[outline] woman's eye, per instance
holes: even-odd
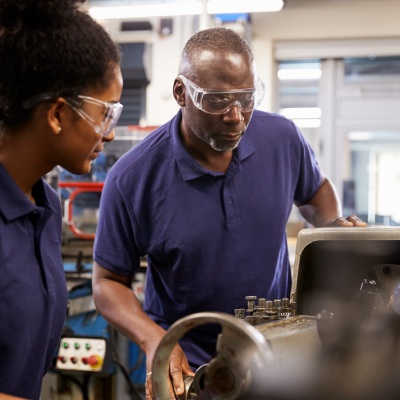
[[[102,120],[105,122],[111,120],[113,118],[113,114],[110,109],[105,108],[102,113]]]

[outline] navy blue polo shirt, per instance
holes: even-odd
[[[61,210],[59,198],[53,189],[41,179],[35,185],[32,191],[38,205],[32,205],[0,163],[0,392],[29,399],[39,399],[41,390],[42,378],[47,371],[57,351],[66,313],[67,299],[67,289],[61,254]]]
[[[246,308],[245,296],[250,295],[272,299],[289,296],[291,281],[291,274],[288,256],[286,226],[293,204],[302,205],[311,199],[321,184],[321,174],[313,152],[301,133],[292,122],[279,115],[255,111],[226,174],[212,172],[199,165],[187,152],[180,139],[181,112],[120,158],[107,177],[101,200],[99,221],[95,244],[94,258],[99,264],[115,273],[127,276],[139,268],[140,256],[147,256],[149,265],[146,284],[144,310],[155,321],[167,329],[177,319],[193,313],[207,311],[225,312],[232,315],[235,308]],[[216,336],[214,327],[205,326],[189,333],[181,342],[192,366],[198,366],[210,360]]]

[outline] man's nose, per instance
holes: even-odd
[[[244,118],[241,112],[242,108],[240,102],[236,101],[232,103],[224,114],[224,120],[229,120],[233,122],[231,123],[240,123]]]

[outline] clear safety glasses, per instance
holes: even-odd
[[[189,79],[182,75],[177,76],[183,81],[191,99],[195,106],[201,111],[212,114],[224,114],[229,112],[233,106],[237,106],[243,112],[250,112],[260,105],[265,94],[266,88],[260,78],[257,78],[255,88],[226,90],[206,89],[200,87]]]
[[[74,111],[90,125],[94,128],[95,132],[104,136],[107,137],[115,127],[118,121],[122,111],[123,105],[118,102],[105,102],[88,96],[78,95],[79,96],[65,98],[69,106]],[[51,100],[55,98],[55,96],[50,94],[43,94],[31,98],[23,102],[23,106],[26,110],[41,102]]]
[[[66,98],[68,104],[71,108],[90,125],[94,128],[95,132],[104,136],[108,136],[115,127],[118,121],[122,111],[123,105],[118,102],[106,102],[87,96],[79,95],[72,98]]]

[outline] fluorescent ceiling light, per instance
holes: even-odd
[[[321,113],[321,109],[317,107],[300,107],[296,108],[284,108],[279,111],[279,113],[286,117],[290,119],[300,128],[317,128],[321,126],[321,119],[320,121]]]
[[[207,7],[207,12],[210,14],[226,14],[243,13],[266,12],[273,12],[280,11],[284,4],[283,0],[208,0]]]
[[[300,128],[319,128],[321,125],[321,121],[318,119],[294,119],[292,120],[295,125]]]
[[[371,132],[365,132],[359,131],[361,132],[350,132],[348,135],[348,139],[351,141],[370,141],[374,138],[373,137]]]
[[[317,80],[321,78],[322,73],[320,68],[283,68],[278,70],[278,78],[281,80]]]
[[[202,3],[199,1],[186,1],[182,2],[176,1],[178,2],[163,2],[148,4],[139,4],[123,6],[105,6],[91,7],[89,10],[90,15],[95,19],[103,20],[110,19],[138,18],[149,17],[161,17],[183,15],[198,15],[202,14]]]
[[[280,110],[280,114],[284,115],[286,117],[291,119],[298,118],[306,118],[317,119],[321,117],[321,109],[318,107],[297,107],[295,108],[284,108]]]

